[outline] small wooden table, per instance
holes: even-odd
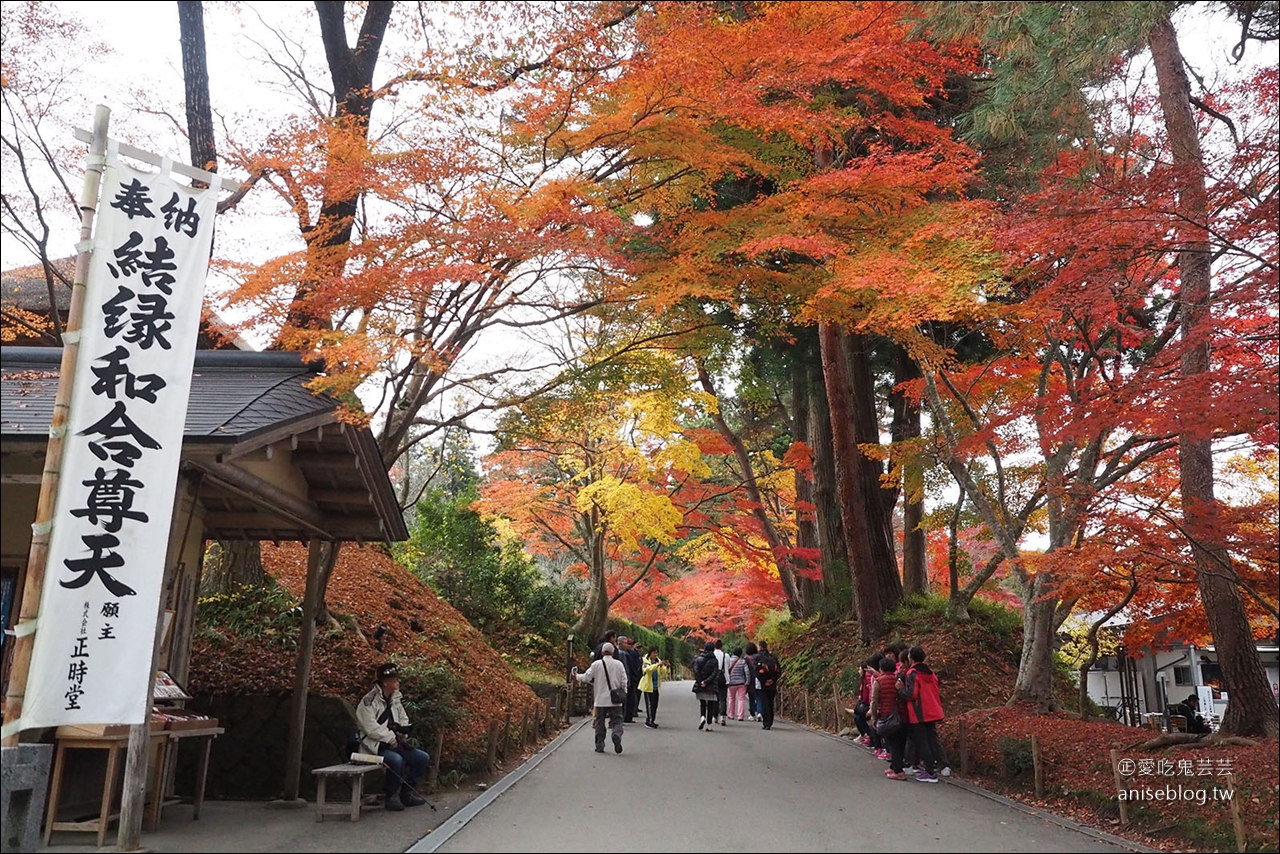
[[[198,820],[204,798],[212,740],[225,732],[224,728],[212,726],[200,728],[171,730],[165,730],[158,733],[164,737],[156,760],[155,793],[149,813],[148,822],[148,829],[153,832],[157,830],[163,807],[177,801],[166,802],[163,796],[163,788],[165,784],[165,772],[169,751],[176,749],[179,741],[188,738],[200,738],[204,740],[200,755],[193,806],[193,820]],[[209,722],[216,723],[216,719]]]
[[[119,817],[111,812],[115,792],[116,777],[119,769],[120,756],[128,744],[128,734],[119,735],[83,736],[59,735],[46,814],[44,844],[48,846],[53,831],[97,832],[97,847],[103,847],[110,823]],[[98,818],[85,821],[60,822],[56,820],[61,792],[66,752],[73,749],[104,749],[108,751],[107,766]],[[149,737],[152,747],[158,747],[167,733],[161,730],[152,730]]]
[[[349,814],[350,821],[359,821],[363,791],[364,778],[367,773],[385,768],[382,764],[362,763],[344,763],[315,769],[311,772],[317,777],[317,811],[316,820],[322,823],[326,814],[338,815]],[[326,808],[326,788],[327,782],[330,777],[349,778],[352,786],[352,797],[349,810],[344,806],[339,808],[331,807]]]

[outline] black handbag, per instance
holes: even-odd
[[[879,736],[884,737],[889,737],[897,734],[902,729],[903,723],[899,713],[896,709],[888,715],[878,720],[876,724],[876,731]]]
[[[617,706],[621,706],[625,704],[627,699],[627,692],[625,688],[613,688],[610,681],[608,671],[607,662],[602,657],[601,662],[605,677],[606,684],[610,691],[610,696],[611,704]]]

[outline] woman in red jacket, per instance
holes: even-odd
[[[918,759],[924,763],[924,769],[915,777],[918,782],[938,783],[937,766],[944,755],[937,737],[937,723],[944,718],[937,676],[925,662],[926,654],[922,647],[916,646],[910,650],[911,667],[899,681],[899,696],[906,701],[908,730]]]

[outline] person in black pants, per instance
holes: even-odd
[[[641,653],[636,649],[634,639],[623,637],[619,639],[620,651],[620,658],[627,673],[628,681],[628,692],[627,701],[624,711],[624,722],[633,723],[639,711],[640,697],[639,684],[643,674],[643,669]]]
[[[711,732],[718,716],[718,707],[719,685],[721,674],[719,664],[714,654],[715,647],[713,642],[707,640],[702,651],[691,663],[694,685],[694,692],[700,702],[700,721],[698,729],[705,732]]]
[[[758,699],[756,691],[755,658],[758,654],[759,650],[755,643],[747,643],[745,648],[748,670],[747,692],[748,696],[748,718],[753,721],[759,720],[759,710]]]
[[[755,659],[755,675],[760,684],[757,693],[760,703],[763,730],[770,730],[774,721],[774,704],[780,677],[780,662],[769,650],[767,642],[762,640],[759,644],[759,652]]]

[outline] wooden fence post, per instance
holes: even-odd
[[[843,721],[843,712],[839,684],[833,682],[833,690],[835,709],[835,724],[836,734],[838,735],[844,730]]]
[[[1041,745],[1038,735],[1032,734],[1031,739],[1035,794],[1038,799],[1044,798],[1044,772]]]
[[[1238,852],[1246,852],[1246,834],[1239,801],[1239,794],[1235,787],[1234,773],[1226,774],[1227,789],[1230,797],[1229,802],[1235,834]]]
[[[427,782],[427,789],[428,793],[436,792],[443,749],[444,735],[443,730],[436,732],[434,750],[432,753]]]
[[[962,719],[959,723],[960,774],[968,776],[970,773],[970,753],[967,735],[967,722]]]
[[[501,726],[501,722],[495,719],[490,721],[486,742],[486,765],[488,773],[491,774],[495,772],[497,764],[496,757],[499,738],[499,729]]]
[[[1114,779],[1117,790],[1117,796],[1119,805],[1120,823],[1122,827],[1129,825],[1129,804],[1127,798],[1127,786],[1124,782],[1119,767],[1120,758],[1118,749],[1111,749],[1110,756]]]
[[[805,725],[807,726],[811,726],[810,702],[810,696],[808,688],[806,687],[803,692],[804,707]]]
[[[511,712],[508,710],[505,716],[502,733],[501,744],[501,759],[504,764],[507,762],[510,749]]]
[[[552,709],[553,721],[558,728],[561,722],[561,717],[560,700],[561,696],[560,691],[557,691],[551,701],[552,703]]]

